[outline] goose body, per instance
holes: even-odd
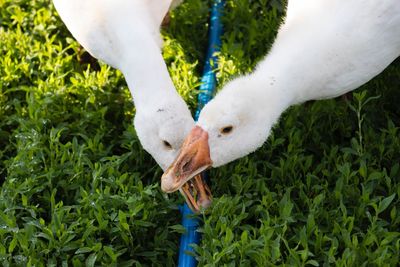
[[[161,51],[162,41],[159,30],[162,21],[169,9],[179,4],[180,0],[58,0],[52,0],[60,16],[72,34],[85,49],[95,57],[120,70],[124,75],[136,106],[135,129],[142,145],[155,159],[162,168],[166,168],[176,156],[185,136],[190,130],[194,124],[190,111],[175,89],[162,56]]]
[[[377,1],[371,0],[307,0],[301,1],[289,0],[286,18],[269,53],[258,65],[253,73],[232,80],[203,108],[197,124],[188,137],[182,151],[168,171],[162,176],[162,189],[170,193],[180,187],[181,183],[191,179],[192,175],[208,167],[218,167],[253,152],[265,142],[272,128],[284,110],[291,106],[308,100],[334,97],[350,91],[365,83],[381,72],[400,55],[400,2],[396,0]],[[187,169],[187,162],[196,167]],[[177,177],[176,173],[181,174],[184,168],[185,173]],[[203,156],[199,157],[197,151],[201,151]]]

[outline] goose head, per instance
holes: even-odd
[[[194,121],[190,113],[185,105],[167,105],[163,104],[160,108],[142,111],[143,109],[137,112],[134,122],[136,131],[139,139],[144,149],[149,152],[163,170],[165,171],[178,155],[181,147],[184,142],[186,137],[194,126]],[[199,173],[191,176],[192,180],[187,179],[184,183],[181,183],[178,189],[185,198],[188,205],[194,212],[198,212],[210,206],[212,197],[211,192],[207,184]]]
[[[162,103],[137,110],[134,120],[134,124],[138,138],[145,150],[150,153],[163,170],[164,170],[171,164],[178,154],[186,136],[194,126],[194,121],[188,109],[184,104],[180,105],[180,98],[174,99],[169,98],[169,103]],[[179,105],[172,105],[171,101],[174,102]]]
[[[218,167],[242,157],[254,151],[264,143],[268,136],[273,125],[278,118],[284,105],[275,97],[269,97],[268,94],[261,94],[257,89],[260,85],[260,79],[254,76],[250,77],[245,76],[232,81],[225,86],[220,93],[203,108],[196,125],[191,131],[184,142],[180,153],[173,163],[167,170],[162,177],[162,189],[166,192],[172,192],[181,187],[181,185],[189,180],[195,175],[210,167]]]

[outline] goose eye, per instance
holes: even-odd
[[[168,142],[169,141],[163,140],[163,146],[164,144],[165,148],[170,149],[172,149],[172,145]]]
[[[224,127],[220,129],[220,133],[226,135],[226,134],[230,134],[232,132],[233,128],[234,127],[230,125],[225,127]]]

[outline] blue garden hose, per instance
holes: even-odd
[[[225,0],[215,0],[211,10],[210,24],[208,48],[205,65],[198,97],[198,106],[195,115],[195,120],[197,120],[201,110],[211,99],[214,93],[216,85],[216,78],[214,70],[217,68],[217,56],[214,54],[220,50],[221,42],[222,24],[220,19]],[[195,267],[197,263],[196,259],[192,256],[194,252],[190,244],[200,244],[201,236],[197,229],[201,223],[195,216],[186,203],[180,208],[182,215],[182,224],[186,231],[181,237],[180,246],[178,266],[181,267]]]
[[[217,58],[215,54],[220,51],[221,43],[222,26],[221,19],[221,15],[225,0],[215,0],[211,11],[210,24],[209,37],[208,48],[204,70],[199,90],[198,101],[198,106],[195,115],[195,120],[197,120],[199,116],[201,109],[210,101],[213,96],[215,90],[216,84],[216,78],[214,70],[217,68]]]

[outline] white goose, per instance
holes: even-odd
[[[134,122],[137,133],[142,145],[154,158],[162,168],[166,168],[176,156],[185,136],[194,125],[194,121],[188,108],[176,91],[169,74],[161,53],[162,40],[159,29],[163,19],[171,6],[175,6],[181,1],[163,0],[53,0],[54,4],[60,16],[72,34],[87,51],[95,57],[122,71],[128,84],[137,110]]]
[[[273,126],[279,118],[282,112],[290,106],[309,100],[335,97],[359,87],[381,72],[395,59],[400,55],[400,0],[377,1],[373,0],[305,0],[301,1],[289,0],[286,19],[279,32],[270,52],[252,74],[232,80],[222,90],[202,111],[197,124],[187,138],[180,154],[172,165],[162,177],[162,189],[167,192],[175,191],[195,174],[207,168],[220,166],[253,152],[265,142]]]
[[[137,134],[142,145],[153,157],[164,170],[176,157],[185,137],[194,125],[194,121],[188,108],[175,89],[162,56],[161,51],[162,41],[159,31],[160,25],[169,9],[176,7],[183,0],[53,0],[55,6],[62,19],[73,35],[88,52],[112,66],[121,70],[124,75],[136,106],[136,113],[134,123]],[[202,177],[198,176],[182,188],[181,192],[192,209],[197,211],[210,205],[211,197],[207,184],[202,183]]]

